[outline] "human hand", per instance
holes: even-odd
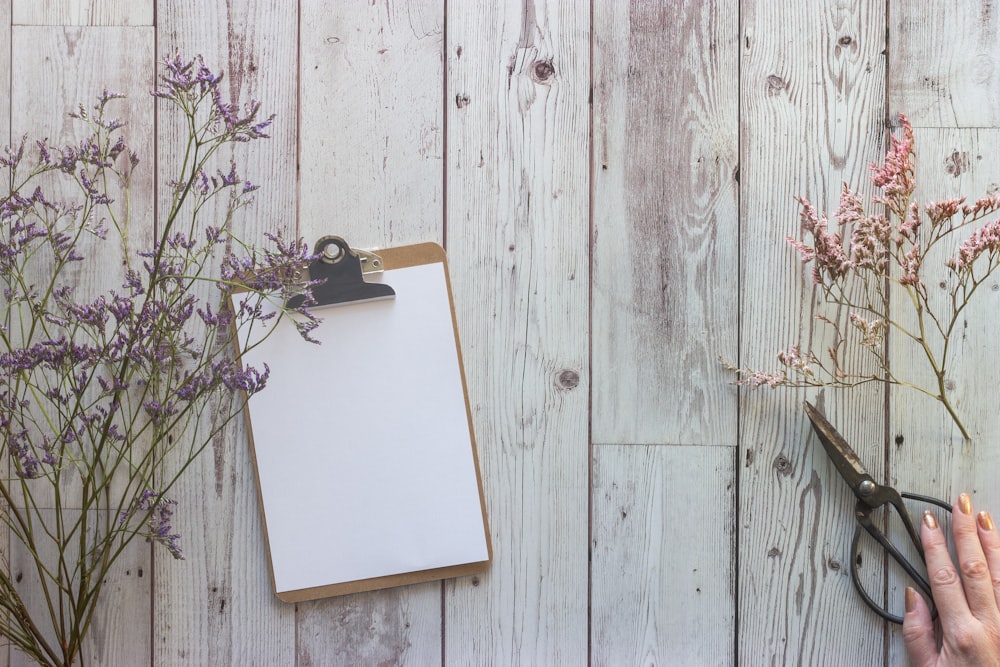
[[[1000,665],[1000,538],[989,514],[985,511],[974,516],[971,500],[967,494],[961,494],[953,510],[952,526],[961,575],[951,560],[945,537],[932,513],[925,512],[921,525],[921,537],[929,579],[941,625],[942,642],[939,650],[935,639],[934,626],[927,603],[913,588],[906,588],[903,637],[911,662],[918,667],[957,665]]]

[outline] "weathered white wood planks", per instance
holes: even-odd
[[[889,75],[891,82],[888,91],[890,110],[906,112],[915,126],[940,127],[995,127],[1000,125],[1000,42],[997,38],[1000,27],[1000,16],[991,2],[964,1],[950,4],[932,3],[928,4],[903,2],[889,3]]]
[[[592,417],[593,452],[591,602],[591,657],[593,664],[724,664],[734,658],[735,606],[734,553],[720,545],[735,544],[735,453],[737,396],[716,357],[736,357],[738,237],[738,13],[736,3],[632,3],[595,3],[593,33],[593,205],[592,320],[594,372]],[[652,446],[633,443],[683,443],[695,446]]]
[[[11,0],[14,25],[45,25],[49,26],[70,25],[90,25],[149,26],[153,25],[155,0]]]
[[[799,235],[796,194],[806,195],[820,208],[835,210],[842,180],[858,187],[867,177],[867,166],[882,152],[884,82],[884,3],[863,1],[800,3],[792,13],[773,3],[742,4],[741,123],[741,363],[771,368],[778,350],[800,342],[824,350],[831,337],[813,320],[820,294],[811,292],[807,277],[783,238]],[[740,416],[739,571],[739,664],[872,664],[881,659],[882,629],[851,589],[848,573],[850,536],[854,529],[852,497],[812,435],[800,407],[806,391],[744,393]],[[882,475],[884,452],[882,403],[877,394],[856,390],[847,395],[809,393],[846,437],[859,444],[859,454],[874,475]],[[847,313],[825,313],[840,321]]]
[[[406,2],[340,3],[303,3],[301,22],[300,103],[301,216],[303,233],[309,236],[337,233],[358,247],[401,245],[443,238],[444,98],[444,4],[414,0]]]
[[[636,446],[600,445],[594,448],[592,566],[592,663],[596,665],[639,664],[680,664],[699,665],[731,663],[734,656],[735,587],[733,553],[735,518],[734,449],[718,447]]]
[[[593,295],[593,438],[596,443],[672,443],[734,446],[737,402],[717,357],[735,358],[738,319],[733,316],[737,308],[738,67],[738,3],[595,3],[593,87],[594,104],[593,207],[594,224]]]
[[[474,4],[453,2],[447,4],[447,242],[494,549],[493,568],[482,576],[457,580],[446,585],[445,664],[583,664],[587,659],[588,385],[588,157],[589,14],[574,2],[552,2]]]

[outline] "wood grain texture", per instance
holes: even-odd
[[[574,2],[501,2],[477,4],[450,2],[447,7],[447,244],[494,549],[493,568],[483,576],[456,580],[446,586],[445,664],[583,664],[587,660],[588,348],[588,150],[589,16]]]
[[[141,537],[130,544],[115,563],[105,578],[105,584],[78,664],[107,666],[112,667],[141,664],[148,661],[150,653],[150,546]],[[15,547],[11,554],[10,567],[26,606],[34,619],[48,619],[47,608],[34,561],[24,550]],[[18,666],[37,664],[12,647],[10,664]],[[43,558],[48,565],[58,561],[58,550],[50,544],[40,551]],[[42,510],[49,525],[54,525],[55,518],[53,510]],[[57,647],[55,630],[45,632],[47,641]],[[79,514],[77,510],[69,510],[62,515],[71,521]],[[65,554],[71,563],[77,558],[78,551]]]
[[[300,233],[311,242],[326,234],[339,234],[356,247],[371,248],[444,240],[443,168],[444,144],[443,3],[381,1],[370,3],[302,3],[301,29],[300,96],[301,139]],[[300,665],[440,664],[443,626],[440,582],[365,593],[298,605],[296,657]],[[337,331],[322,332],[335,345]]]
[[[14,25],[88,25],[149,26],[153,25],[155,0],[11,0]]]
[[[715,447],[637,446],[602,445],[594,447],[592,563],[592,665],[727,664],[733,660],[735,629],[735,588],[733,551],[725,546],[735,542],[735,450]]]
[[[1000,487],[996,484],[1000,465],[1000,402],[994,377],[983,369],[992,367],[996,357],[996,332],[1000,323],[1000,277],[994,275],[975,295],[962,316],[948,356],[946,379],[954,404],[974,440],[968,446],[941,404],[906,388],[893,389],[890,396],[890,481],[899,488],[934,496],[953,502],[961,492],[969,492],[977,509],[1000,507]],[[965,130],[917,128],[915,140],[918,158],[916,200],[924,202],[966,196],[971,200],[995,190],[1000,182],[1000,166],[994,157],[1000,153],[1000,131],[994,128]],[[954,283],[943,262],[968,234],[962,233],[924,261],[925,282],[939,314]],[[898,336],[891,340],[891,362],[896,369],[918,370],[925,381],[932,378],[917,345]],[[895,576],[890,579],[889,598],[899,607],[907,581]],[[889,657],[900,661],[905,652],[898,632],[893,633]],[[908,301],[897,299],[894,306],[901,321],[912,311]],[[936,511],[943,525],[948,526],[946,512]]]
[[[593,439],[599,443],[671,443],[735,445],[736,401],[718,357],[736,358],[737,286],[738,72],[738,3],[652,3],[640,1],[594,3],[594,232],[593,291]]]
[[[891,34],[889,46],[889,110],[892,116],[905,113],[915,126],[942,127],[994,127],[1000,124],[1000,50],[998,9],[991,0],[965,0],[948,4],[889,3],[889,17]]]
[[[180,501],[173,524],[184,536],[187,561],[178,562],[161,553],[155,554],[154,629],[154,665],[220,664],[285,665],[294,663],[294,607],[280,603],[273,593],[246,433],[239,420],[196,461],[173,492]],[[263,244],[265,233],[281,230],[296,235],[296,128],[297,14],[285,5],[253,0],[219,2],[160,2],[157,13],[158,59],[162,60],[179,49],[188,58],[200,53],[213,71],[224,71],[223,96],[243,104],[260,99],[263,113],[276,113],[270,139],[249,144],[235,144],[232,151],[242,177],[264,186],[256,192],[256,204],[238,217],[236,233],[248,243]],[[177,136],[176,118],[161,104],[158,125],[160,179],[165,182],[178,164],[173,142]],[[228,168],[231,155],[219,154],[217,168]]]
[[[436,665],[441,663],[441,644],[442,622],[440,581],[424,584],[299,604],[297,608],[297,629],[296,666],[301,667],[323,667],[334,665]]]
[[[359,247],[387,246],[442,239],[444,122],[443,117],[443,4],[415,0],[400,2],[380,1],[367,3],[303,3],[301,42],[301,216],[303,226],[319,234],[339,233]]]
[[[809,197],[820,208],[835,210],[842,180],[864,189],[869,163],[881,155],[884,88],[884,3],[866,1],[801,3],[792,14],[772,3],[742,4],[741,125],[741,363],[771,369],[777,351],[798,343],[825,350],[831,336],[813,320],[821,294],[811,293],[809,279],[783,238],[798,235],[795,193]],[[850,536],[854,529],[852,497],[812,435],[800,405],[806,396],[818,402],[838,429],[857,446],[859,455],[874,476],[882,475],[884,455],[883,400],[877,392],[826,393],[760,390],[746,394],[741,404],[739,576],[740,633],[738,651],[740,664],[873,664],[882,654],[882,629],[853,592],[848,574]],[[881,590],[878,572],[867,566],[862,571],[874,590]],[[846,313],[825,313],[841,322]]]

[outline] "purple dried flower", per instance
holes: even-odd
[[[147,541],[154,541],[163,544],[175,559],[184,559],[179,543],[180,536],[174,533],[171,525],[174,509],[178,503],[174,500],[165,498],[159,493],[146,489],[134,499],[128,508],[119,514],[119,526],[124,526],[136,513],[147,513]]]
[[[211,157],[224,142],[243,142],[266,137],[274,116],[263,118],[260,104],[225,100],[219,87],[222,78],[197,58],[187,61],[176,53],[165,61],[156,96],[184,115],[205,160],[170,181],[174,205],[158,229],[155,245],[139,253],[122,237],[130,220],[122,202],[112,200],[111,193],[128,195],[131,175],[139,160],[119,130],[126,124],[111,111],[120,93],[104,90],[93,107],[80,106],[72,114],[90,133],[72,144],[53,146],[46,140],[24,140],[0,152],[0,168],[7,167],[11,189],[0,201],[0,292],[8,313],[0,328],[9,344],[0,348],[0,442],[6,443],[13,478],[71,477],[86,494],[106,493],[113,473],[116,487],[121,475],[136,493],[113,526],[97,526],[91,553],[106,553],[112,541],[140,534],[163,544],[176,557],[182,557],[178,535],[171,525],[176,503],[164,496],[170,489],[140,491],[153,479],[162,479],[160,465],[191,419],[211,419],[213,426],[226,423],[244,403],[232,394],[254,394],[267,386],[269,366],[242,368],[235,354],[236,331],[251,318],[272,319],[280,313],[262,309],[263,291],[272,299],[291,292],[308,296],[309,284],[300,284],[299,272],[312,258],[302,240],[288,242],[273,234],[266,249],[249,248],[245,257],[233,256],[232,248],[248,248],[236,235],[234,214],[249,203],[256,185],[242,179],[235,160],[221,167]],[[82,236],[103,238],[109,233],[122,250],[123,286],[81,298],[70,262],[82,260]],[[221,303],[205,303],[194,286],[213,281],[226,293]],[[208,200],[230,187],[222,219],[209,218]],[[236,309],[229,302],[234,282],[258,292]],[[307,338],[318,322],[303,306],[296,324]],[[24,146],[38,151],[29,171],[25,166]],[[57,181],[48,198],[35,183]],[[226,245],[219,279],[216,246]],[[125,525],[142,511],[139,532]],[[59,182],[72,186],[74,195],[64,200],[66,189]],[[29,543],[28,552],[48,552]],[[35,535],[53,535],[46,526]]]

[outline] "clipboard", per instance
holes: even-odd
[[[317,259],[309,266],[310,278],[325,277],[327,282],[313,289],[319,305],[309,308],[324,321],[313,334],[322,344],[303,342],[289,316],[256,323],[249,334],[239,334],[243,362],[261,369],[266,361],[270,374],[264,390],[249,397],[246,413],[274,591],[279,599],[290,603],[478,573],[490,567],[492,550],[445,253],[439,244],[429,243],[380,250],[377,255],[353,249],[340,237],[324,237],[316,244]]]

